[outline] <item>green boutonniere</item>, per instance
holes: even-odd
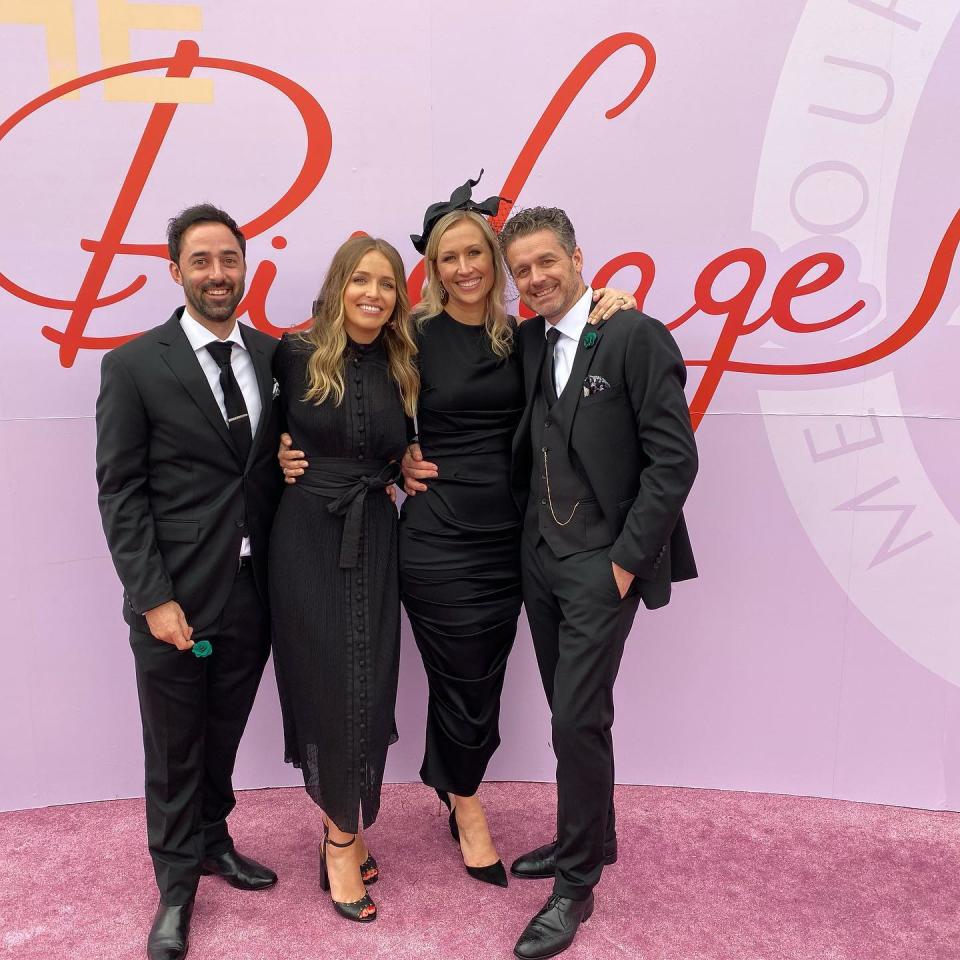
[[[212,654],[213,650],[211,642],[206,640],[200,640],[195,643],[191,650],[194,656],[201,658],[209,657]]]
[[[592,330],[585,333],[582,340],[583,346],[588,349],[594,346],[598,338],[598,334]]]

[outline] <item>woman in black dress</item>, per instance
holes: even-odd
[[[445,203],[431,205],[426,214],[423,236],[411,238],[427,264],[423,299],[414,312],[421,382],[417,426],[421,456],[439,469],[419,493],[409,484],[401,515],[400,540],[401,594],[428,677],[429,693],[425,756],[420,774],[451,810],[449,822],[470,876],[505,887],[508,878],[492,841],[477,791],[499,742],[499,706],[507,659],[514,640],[521,603],[519,538],[521,525],[510,486],[511,441],[525,404],[520,363],[513,349],[514,320],[504,309],[506,274],[494,232],[483,215],[496,215],[501,198],[495,196],[480,204],[469,198],[477,181],[468,181]],[[600,300],[590,319],[598,319],[636,303],[630,295],[609,287],[596,295]]]
[[[275,521],[270,548],[270,586],[275,662],[284,722],[286,759],[302,769],[306,791],[323,810],[324,840],[321,849],[321,880],[339,912],[355,920],[374,920],[377,910],[363,888],[376,877],[376,865],[357,836],[361,823],[368,828],[377,817],[387,746],[392,741],[399,658],[399,612],[396,509],[384,490],[396,479],[407,438],[406,417],[413,414],[418,387],[402,260],[393,247],[381,240],[361,236],[347,241],[336,253],[315,306],[313,326],[302,335],[285,335],[275,353],[275,372],[290,433],[310,462],[298,485],[285,489]]]
[[[424,456],[440,468],[424,493],[406,499],[401,513],[400,562],[402,597],[427,674],[429,690],[425,756],[419,775],[451,809],[450,828],[459,843],[468,873],[480,880],[506,886],[507,876],[491,840],[482,805],[476,795],[488,763],[500,742],[498,726],[501,689],[521,607],[519,559],[520,523],[509,485],[511,440],[524,405],[520,367],[512,349],[514,323],[503,308],[505,274],[488,221],[473,211],[452,211],[439,219],[425,244],[427,283],[416,317],[420,390],[417,425]]]

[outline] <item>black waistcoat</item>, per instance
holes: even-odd
[[[560,397],[556,398],[550,361],[546,361],[542,370],[539,383],[534,393],[530,427],[532,462],[530,493],[525,519],[525,527],[529,535],[539,534],[558,558],[610,545],[616,539],[603,516],[590,485],[570,454],[563,438],[569,436],[568,422],[575,412],[577,383],[568,382]]]

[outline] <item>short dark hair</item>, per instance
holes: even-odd
[[[223,210],[209,203],[203,203],[186,208],[169,220],[167,228],[167,243],[170,260],[175,263],[179,263],[182,238],[186,231],[193,226],[200,223],[220,223],[228,227],[236,239],[244,256],[246,249],[246,239],[233,218]]]
[[[574,228],[567,214],[561,208],[537,206],[523,209],[517,212],[506,221],[499,235],[501,250],[505,253],[510,244],[516,240],[545,229],[551,230],[556,236],[566,253],[572,255],[576,247],[576,240]]]

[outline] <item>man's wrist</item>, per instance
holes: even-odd
[[[152,602],[150,606],[140,611],[142,616],[146,616],[156,610],[172,602],[175,602],[175,598],[171,596],[158,602]]]

